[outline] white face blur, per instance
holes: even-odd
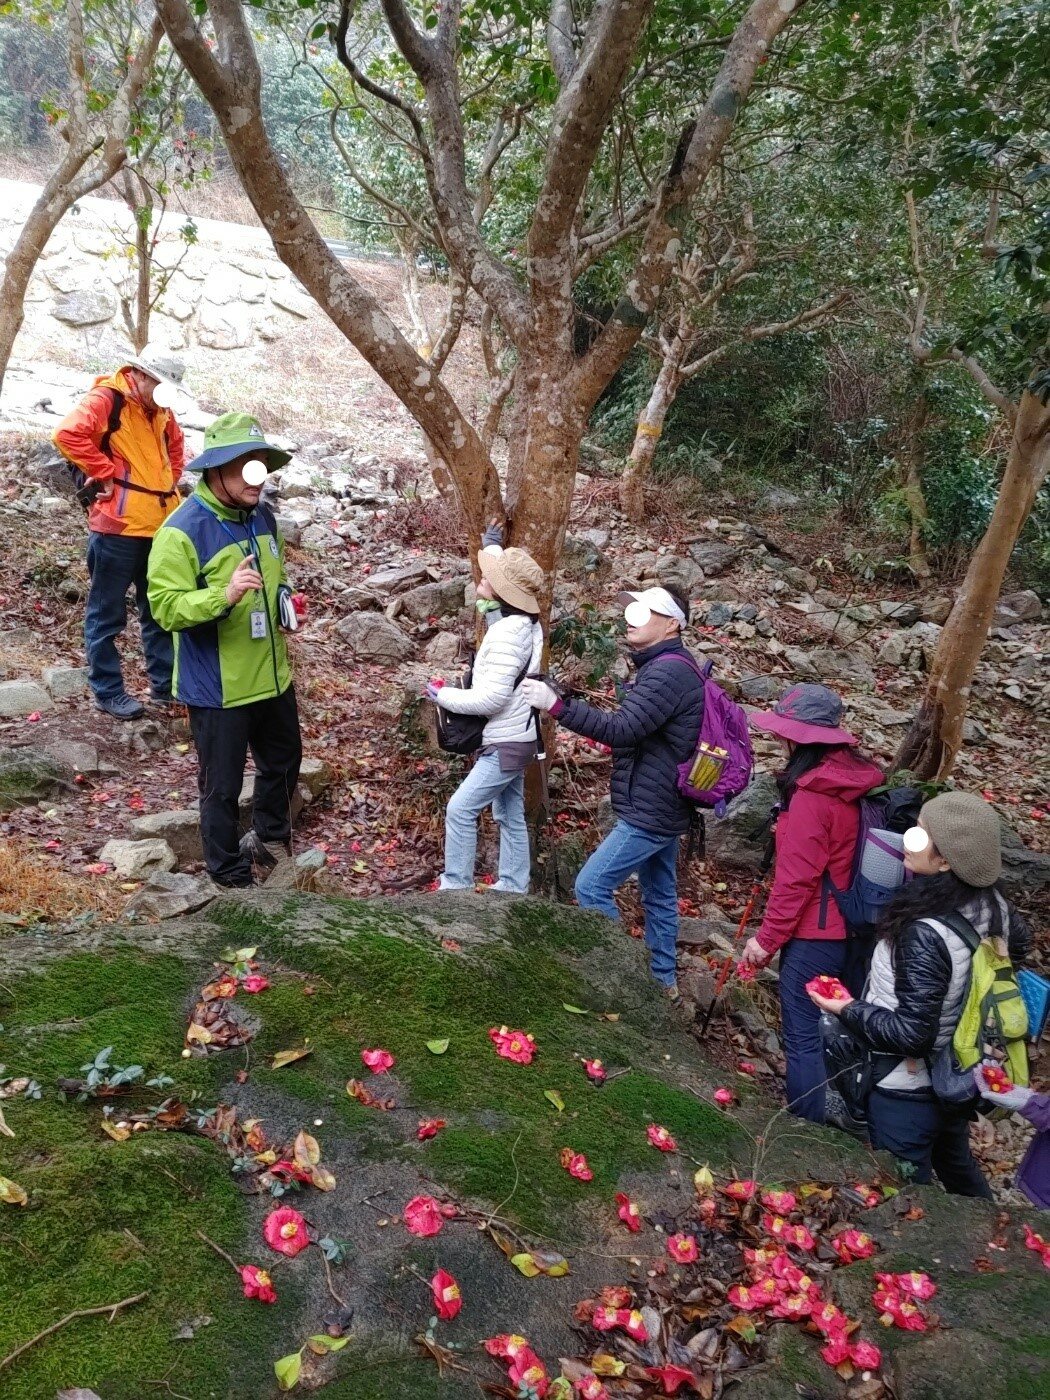
[[[628,644],[632,651],[639,652],[677,635],[680,631],[680,626],[675,619],[651,611],[646,605],[632,601],[625,610],[626,634]],[[648,614],[643,622],[642,618],[643,614]]]
[[[916,827],[909,829],[904,836],[904,862],[906,869],[915,875],[934,875],[947,872],[951,867],[935,846],[920,816]]]

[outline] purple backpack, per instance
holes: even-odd
[[[729,800],[745,790],[751,779],[754,761],[746,715],[742,707],[731,700],[711,678],[712,661],[700,666],[687,652],[665,652],[654,660],[675,660],[687,665],[704,685],[704,711],[697,743],[691,756],[678,766],[677,788],[684,798],[699,805],[713,809],[717,816],[723,816]]]

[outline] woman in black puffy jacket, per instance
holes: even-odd
[[[928,1184],[934,1172],[949,1193],[990,1198],[992,1193],[970,1150],[969,1133],[973,1107],[943,1102],[933,1092],[928,1063],[952,1039],[968,988],[971,953],[961,936],[941,920],[947,915],[961,913],[983,937],[1004,939],[1015,964],[1024,957],[1030,936],[1027,927],[997,888],[1001,867],[999,818],[989,804],[973,794],[950,791],[923,805],[918,828],[906,836],[905,862],[913,877],[889,906],[883,918],[863,1000],[832,1000],[811,991],[811,999],[823,1010],[839,1016],[844,1027],[874,1051],[874,1085],[866,1105],[871,1143],[915,1167],[913,1180]]]

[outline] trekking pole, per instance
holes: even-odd
[[[715,1007],[721,998],[731,970],[736,961],[735,945],[742,939],[754,909],[762,884],[760,880],[754,884],[743,911],[734,939],[734,949],[726,957],[716,980],[713,996],[705,1014],[699,1033],[700,1040],[706,1038]]]

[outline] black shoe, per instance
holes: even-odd
[[[174,702],[173,693],[169,690],[164,692],[151,691],[149,703],[162,706],[171,706]]]
[[[125,693],[109,699],[96,698],[97,707],[102,711],[122,720],[133,720],[142,717],[145,713],[145,706],[140,702]]]
[[[275,852],[271,844],[267,844],[254,829],[250,829],[240,840],[239,847],[240,852],[251,861],[252,865],[261,871],[269,872],[277,865],[280,857]]]

